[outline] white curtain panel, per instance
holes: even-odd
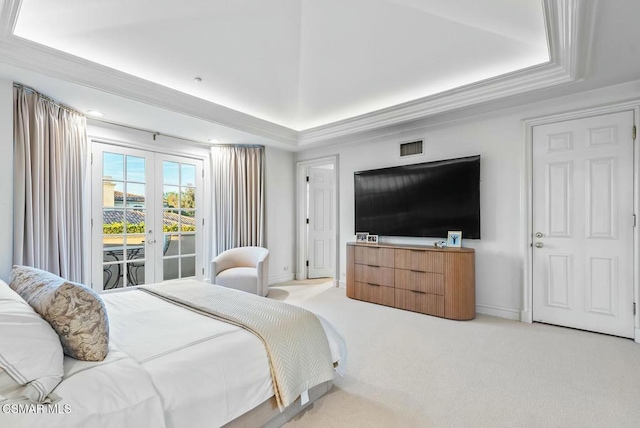
[[[264,246],[265,201],[264,194],[264,146],[216,146],[212,147],[214,202],[216,237],[216,254],[231,248],[243,246]]]
[[[73,281],[81,282],[83,278],[83,212],[82,207],[88,150],[88,143],[85,117],[52,101],[28,88],[14,86],[14,263],[39,268]]]

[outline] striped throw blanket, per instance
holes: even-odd
[[[281,410],[295,401],[300,394],[314,386],[333,379],[333,364],[328,340],[318,318],[312,313],[304,309],[274,300],[193,280],[139,287],[139,289],[207,316],[233,324],[246,329],[262,340],[267,351],[276,399]]]

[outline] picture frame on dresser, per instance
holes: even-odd
[[[448,231],[447,243],[447,247],[455,248],[459,248],[461,247],[462,235],[462,231]]]
[[[369,236],[368,232],[357,232],[356,235],[356,242],[361,242],[366,243],[368,240],[368,236]]]
[[[367,242],[371,244],[377,244],[378,242],[378,235],[373,235],[369,234],[367,237]]]

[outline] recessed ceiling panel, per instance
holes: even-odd
[[[299,131],[402,103],[544,62],[549,60],[541,0],[455,0],[243,0],[231,1],[209,0],[172,1],[166,0],[106,1],[56,0],[23,0],[14,33],[23,38]]]

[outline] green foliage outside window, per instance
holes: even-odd
[[[105,235],[114,234],[124,234],[124,227],[123,223],[113,222],[115,223],[103,224],[103,232]],[[183,224],[180,231],[177,223],[169,225],[163,225],[163,231],[166,232],[192,232],[196,231],[195,226]],[[127,225],[127,233],[130,234],[141,233],[145,233],[145,222],[135,223],[137,224],[129,223]]]
[[[166,232],[176,232],[180,231],[177,223],[173,223],[175,224],[167,225],[163,225],[163,231]],[[182,224],[181,229],[182,232],[192,232],[196,231],[195,226]]]
[[[115,223],[103,224],[103,234],[123,234],[124,230],[124,226],[122,222],[113,222]],[[136,224],[131,223],[127,223],[127,234],[140,233],[145,233],[145,222],[141,222]]]

